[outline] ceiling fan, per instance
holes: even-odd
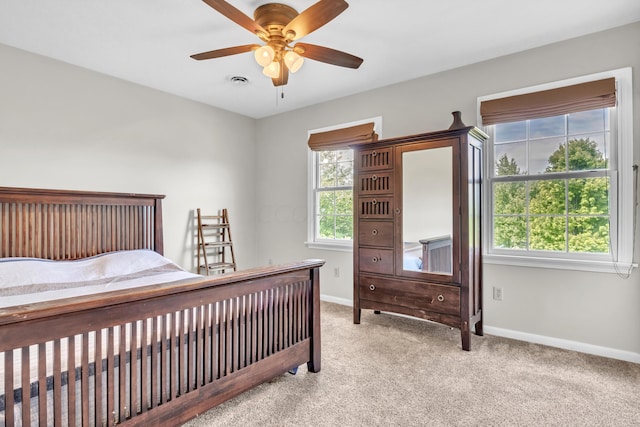
[[[289,72],[295,72],[300,69],[305,58],[339,66],[357,69],[364,60],[344,52],[321,46],[305,43],[291,44],[328,23],[349,7],[345,0],[321,0],[300,13],[291,7],[281,3],[268,3],[257,8],[252,19],[224,0],[202,0],[208,5],[237,24],[253,33],[263,41],[266,45],[251,44],[219,49],[191,55],[193,59],[200,60],[211,59],[253,51],[257,62],[263,67],[263,73],[272,79],[274,86],[287,85]]]

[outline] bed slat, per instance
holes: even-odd
[[[11,391],[14,387],[14,367],[13,360],[14,362],[13,350],[4,351],[4,370],[5,376],[4,380],[5,400],[5,425],[10,426],[14,425],[15,421],[14,420],[14,395]]]
[[[204,323],[203,327],[204,341],[204,349],[203,372],[203,378],[202,385],[209,383],[212,379],[212,335],[213,331],[212,324],[212,304],[206,304],[203,316]]]
[[[89,408],[90,404],[89,387],[89,380],[87,377],[89,374],[89,333],[86,332],[82,334],[81,370],[81,385],[82,421],[81,425],[89,425]]]
[[[158,319],[155,315],[151,320],[151,352],[150,356],[151,364],[150,362],[151,374],[151,388],[150,399],[151,399],[149,407],[151,410],[157,406],[158,398],[158,344],[157,339],[153,338],[158,336],[158,326],[157,328]]]
[[[30,366],[29,347],[23,347],[21,352],[22,356],[21,363],[21,371],[22,375],[21,384],[30,385]],[[30,387],[24,387],[22,395],[22,415],[23,423],[26,421],[27,425],[31,424],[31,401],[28,397],[30,393]]]
[[[94,352],[94,382],[95,386],[94,391],[94,404],[95,408],[94,413],[95,425],[102,425],[105,419],[103,413],[104,408],[103,403],[103,395],[102,366],[102,342],[103,344],[102,335],[102,329],[95,331]]]
[[[177,376],[178,361],[177,354],[176,327],[176,325],[179,320],[178,313],[172,311],[169,331],[170,337],[170,348],[169,352],[170,368],[170,391],[172,400],[178,396],[178,381],[176,380]]]
[[[187,331],[186,335],[187,343],[186,349],[187,353],[186,358],[186,375],[185,373],[186,384],[185,393],[194,390],[194,386],[195,368],[194,364],[195,356],[193,327],[194,321],[194,308],[186,309],[186,319],[185,326]]]
[[[66,410],[69,426],[75,426],[75,420],[76,410],[75,402],[76,398],[75,389],[75,369],[72,368],[75,367],[75,336],[71,336],[67,338],[67,363],[66,367],[67,379],[67,401]]]
[[[141,405],[140,412],[142,413],[146,412],[149,407],[148,386],[149,382],[148,375],[148,346],[148,321],[146,318],[141,320],[141,344],[140,348],[141,356],[140,360],[141,370]]]
[[[115,338],[114,327],[109,327],[107,335],[108,336],[107,347],[107,391],[106,400],[107,418],[106,418],[108,425],[115,422],[116,415],[115,408],[115,375],[114,354]]]
[[[62,373],[61,362],[62,358],[61,351],[61,343],[60,339],[54,339],[53,370],[53,379],[54,383],[53,385],[54,391],[53,395],[54,413],[54,425],[62,425]]]
[[[196,308],[196,323],[195,346],[196,355],[195,374],[195,389],[200,388],[204,382],[204,371],[205,343],[203,329],[204,331],[203,306],[201,305]]]
[[[138,330],[137,328],[139,321],[131,322],[131,335],[132,343],[129,348],[130,360],[130,385],[129,389],[130,403],[130,412],[134,414],[139,411],[140,403],[138,392],[138,359],[137,354],[140,347],[138,336]]]
[[[170,314],[166,314],[160,317],[160,351],[161,391],[160,395],[161,399],[161,403],[166,403],[170,398],[170,394],[166,387],[167,382],[169,381],[167,369],[168,358],[168,354],[166,330],[168,324],[167,319]]]
[[[46,380],[46,343],[38,343],[38,375],[39,379],[38,384],[38,398],[39,420],[46,420],[40,424],[46,425],[47,415],[47,398],[46,393],[47,389]]]
[[[126,325],[120,325],[119,330],[118,369],[118,392],[117,392],[119,399],[118,403],[119,413],[118,419],[122,420],[127,418],[127,411],[128,407],[127,402],[127,389],[126,385],[127,377],[127,351],[126,344],[129,337],[126,330]]]

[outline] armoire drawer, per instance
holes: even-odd
[[[383,196],[381,197],[359,197],[358,202],[359,213],[359,218],[372,219],[392,219],[394,215],[394,197]]]
[[[393,146],[384,148],[369,150],[364,150],[357,152],[356,164],[359,171],[368,171],[377,170],[390,169],[394,166],[393,157]]]
[[[359,250],[359,269],[362,271],[384,274],[393,274],[393,249],[361,248]]]
[[[451,315],[460,315],[460,291],[458,286],[441,285],[430,283],[425,283],[362,275],[359,282],[359,298],[378,302]]]
[[[393,243],[394,223],[390,221],[363,221],[359,223],[358,240],[359,245],[371,246],[393,247]]]
[[[361,174],[358,177],[358,186],[357,191],[360,196],[366,195],[389,194],[394,192],[394,176],[393,171],[382,172]]]

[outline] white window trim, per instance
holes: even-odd
[[[315,249],[349,252],[353,251],[353,240],[345,241],[332,240],[318,241],[315,240],[315,196],[316,169],[314,160],[315,156],[313,150],[307,149],[308,153],[308,178],[307,187],[308,191],[307,210],[308,215],[307,220],[307,240],[305,244],[308,248]],[[382,116],[370,118],[311,130],[308,130],[307,141],[312,134],[350,127],[368,123],[374,123],[374,130],[380,138],[382,134]]]
[[[633,111],[632,68],[628,67],[535,86],[478,97],[477,102],[477,123],[482,127],[482,118],[480,112],[481,102],[494,99],[540,91],[612,77],[616,78],[617,90],[617,130],[618,134],[617,155],[617,177],[618,193],[617,221],[618,233],[614,238],[617,244],[613,250],[618,253],[618,262],[578,259],[534,257],[525,255],[488,253],[489,244],[484,244],[483,261],[489,264],[496,264],[600,272],[619,274],[623,276],[633,268],[637,268],[632,259],[634,238],[633,233],[634,198],[633,191]],[[484,235],[489,236],[491,216],[486,214],[483,221]],[[484,198],[484,212],[491,213],[490,197]],[[486,197],[489,192],[487,181],[488,172],[485,177],[484,193]],[[485,171],[494,166],[488,164],[488,154],[485,158]]]

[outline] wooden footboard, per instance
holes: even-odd
[[[324,261],[311,260],[293,264],[261,268],[183,283],[116,292],[60,302],[49,302],[0,310],[0,349],[3,408],[4,425],[113,425],[122,423],[136,425],[176,425],[263,382],[305,363],[312,372],[320,371],[319,269]]]

